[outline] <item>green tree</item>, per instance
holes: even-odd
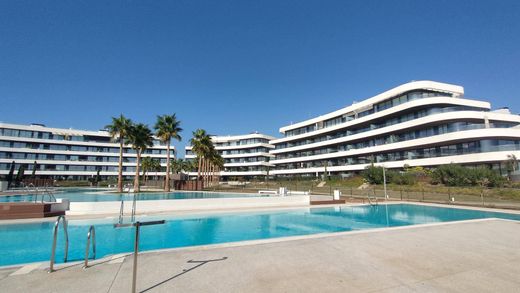
[[[8,174],[6,180],[7,178],[8,186],[8,190],[11,186],[14,178],[15,162],[16,161],[12,161],[10,168],[10,170]]]
[[[123,164],[123,150],[126,138],[133,124],[131,120],[126,118],[121,113],[120,117],[112,117],[112,123],[106,126],[105,127],[112,137],[114,139],[118,141],[120,145],[119,154],[118,177],[118,192],[123,192],[123,180],[122,176]]]
[[[469,184],[470,182],[468,175],[468,168],[455,164],[450,164],[446,165],[442,165],[436,168],[432,173],[432,183],[439,183],[443,184],[447,186],[464,186]]]
[[[198,129],[192,132],[192,139],[189,141],[192,146],[192,151],[196,154],[198,166],[197,171],[197,180],[203,179],[201,177],[201,173],[204,174],[205,159],[212,151],[212,147],[213,145],[211,139],[204,129]]]
[[[36,178],[36,171],[38,166],[36,161],[34,161],[32,171],[31,177],[34,178],[32,179]]]
[[[367,166],[364,171],[362,171],[361,175],[368,183],[373,184],[383,184],[384,180],[383,173],[383,167],[378,166],[374,166],[372,163],[371,165]]]
[[[183,172],[184,171],[189,171],[190,165],[188,161],[181,158],[177,159],[173,159],[171,162],[171,170],[173,174],[178,174]]]
[[[95,178],[96,184],[96,185],[100,183],[101,181],[100,169],[98,169],[96,175],[96,180]]]
[[[134,179],[134,193],[140,192],[139,176],[140,172],[141,156],[144,151],[149,147],[153,147],[153,136],[151,131],[147,125],[140,123],[132,126],[128,134],[126,142],[131,145],[136,152],[136,171]]]
[[[179,126],[181,122],[176,119],[176,113],[172,115],[163,115],[157,117],[157,121],[155,125],[156,135],[159,139],[167,145],[167,153],[166,172],[164,188],[166,192],[170,192],[170,150],[171,140],[174,139],[180,141],[182,139],[180,135],[183,129]]]
[[[24,178],[25,168],[23,164],[20,164],[20,166],[17,173],[15,181],[17,186],[22,182]]]
[[[154,158],[148,157],[144,157],[141,164],[142,168],[142,175],[146,186],[147,178],[147,174],[150,172],[156,171],[157,172],[161,170],[161,165],[159,160]]]
[[[509,181],[510,179],[511,181],[511,176],[513,172],[517,171],[518,167],[518,161],[517,157],[513,154],[509,154],[507,157],[506,164],[506,169]]]

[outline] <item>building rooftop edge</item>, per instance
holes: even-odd
[[[280,128],[279,132],[283,134],[287,131],[309,125],[354,111],[354,110],[369,106],[404,92],[420,89],[431,89],[454,93],[460,95],[464,95],[464,87],[457,85],[427,80],[420,81],[414,81],[403,84],[390,89],[374,96],[335,111],[286,126]]]

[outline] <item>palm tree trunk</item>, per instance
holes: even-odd
[[[213,185],[216,185],[216,167],[217,166],[213,165],[212,170]]]
[[[208,177],[209,164],[209,160],[207,159],[205,160],[204,175],[205,179],[204,181],[206,182],[205,187],[208,187],[209,182]]]
[[[118,191],[120,194],[123,190],[123,178],[122,174],[123,162],[123,137],[120,137],[120,142],[119,159],[118,178]]]
[[[197,181],[200,180],[201,175],[202,159],[203,158],[199,157],[198,160],[197,178]]]
[[[208,172],[208,181],[210,186],[213,186],[213,182],[212,173],[213,164],[210,162],[209,161]]]
[[[210,166],[208,177],[209,175],[209,180],[211,184],[212,187],[214,185],[213,170],[214,166],[213,163],[210,163],[210,164],[209,168]]]
[[[202,162],[202,188],[204,188],[206,183],[205,176],[205,169],[206,161],[203,157]]]
[[[166,172],[164,190],[167,192],[171,191],[170,190],[170,175],[169,177],[170,171],[170,140],[168,140],[167,143],[167,161]]]
[[[139,174],[140,164],[140,160],[141,152],[140,150],[136,150],[137,154],[136,165],[136,171],[134,181],[134,193],[136,193],[140,192],[139,178],[140,178]]]

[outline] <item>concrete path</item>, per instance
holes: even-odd
[[[345,234],[337,236],[242,246],[199,249],[187,249],[165,252],[146,253],[139,256],[138,288],[140,292],[395,292],[520,292],[520,223],[500,220],[483,221],[441,225]],[[65,268],[51,274],[40,268],[21,274],[13,274],[18,268],[0,270],[0,292],[130,292],[132,257],[103,262],[84,271],[79,265]]]

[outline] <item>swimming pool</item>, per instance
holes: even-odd
[[[133,193],[113,193],[106,190],[84,189],[67,189],[58,191],[55,195],[56,198],[64,198],[68,199],[72,202],[93,202],[116,201],[121,201],[122,198],[126,201],[133,199]],[[136,194],[137,200],[164,200],[187,199],[217,198],[257,197],[269,195],[230,193],[206,192],[197,192],[183,191],[181,192],[156,192],[138,193]],[[15,202],[34,201],[34,195],[28,194],[26,195],[14,195],[0,196],[0,202]],[[37,198],[41,199],[41,195]]]
[[[410,204],[391,204],[375,206],[360,206],[321,208],[309,208],[278,211],[248,212],[206,215],[186,216],[137,217],[141,221],[165,219],[166,223],[162,225],[143,227],[141,233],[140,250],[150,250],[211,244],[260,239],[379,228],[486,218],[500,218],[520,221],[520,214],[513,214],[464,209],[448,208]],[[0,266],[50,260],[53,222],[39,222],[24,224],[0,224]],[[70,220],[68,229],[70,242],[69,253],[69,261],[82,260],[84,256],[87,232],[90,225],[95,225],[98,258],[108,255],[133,251],[134,228],[113,228],[116,219],[106,219],[92,220]],[[60,230],[56,257],[57,263],[63,259],[63,234]]]

